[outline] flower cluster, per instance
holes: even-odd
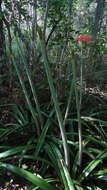
[[[81,35],[79,36],[74,40],[82,42],[87,43],[93,42],[93,40],[91,36]]]

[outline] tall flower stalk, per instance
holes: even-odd
[[[81,112],[82,96],[83,80],[83,61],[82,59],[83,55],[83,51],[82,53],[83,48],[82,44],[85,43],[89,43],[93,42],[93,41],[91,36],[84,36],[86,35],[82,36],[83,35],[79,36],[75,39],[75,40],[79,42],[80,42],[80,46],[81,50],[80,54],[81,58],[80,67],[80,94],[79,96],[78,91],[76,85],[76,78],[77,80],[76,74],[75,59],[73,60],[72,65],[73,74],[74,86],[75,90],[76,104],[77,111],[78,125],[78,130],[79,142],[79,146],[78,161],[78,165],[81,170],[82,161],[83,149],[82,136],[82,132],[81,117]]]
[[[72,64],[73,76],[74,88],[75,92],[76,104],[77,113],[78,123],[78,129],[79,143],[79,147],[78,160],[78,164],[79,168],[81,168],[82,160],[82,148],[83,150],[82,141],[82,131],[81,120],[81,116],[80,112],[81,108],[80,99],[79,97],[77,88],[76,83],[77,79],[76,74],[76,68],[75,61],[73,58]]]

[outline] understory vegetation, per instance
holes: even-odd
[[[1,0],[0,3],[0,94],[0,189],[7,190],[97,190],[107,190],[107,0],[55,0],[7,0]]]

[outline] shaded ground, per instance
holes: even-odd
[[[15,121],[10,113],[11,111],[9,106],[2,106],[5,104],[9,104],[13,103],[20,104],[24,105],[23,96],[22,92],[17,90],[12,91],[7,85],[6,88],[5,86],[2,92],[1,90],[1,97],[0,102],[1,108],[0,113],[1,117],[0,119],[0,123],[2,127],[4,126],[5,128],[5,124],[7,124]],[[0,175],[0,190],[26,190],[28,185],[28,183],[27,183],[18,176],[18,177],[15,176],[9,172],[5,171],[4,170],[4,174]],[[107,93],[103,91],[102,91],[95,87],[96,88],[88,87],[90,88],[86,88],[84,93],[84,97],[87,97],[88,99],[86,103],[83,107],[85,108],[83,109],[87,109],[87,105],[92,105],[90,106],[96,105],[98,106],[107,104]],[[25,138],[19,142],[13,139],[13,141],[9,140],[9,136],[5,138],[0,140],[1,144],[2,143],[9,141],[11,146],[12,146],[13,143],[13,147],[20,144],[25,144],[29,137],[30,136],[25,136]],[[15,165],[15,161],[13,156],[10,162],[11,163]],[[49,175],[51,176],[53,175],[53,171],[48,171],[50,172]],[[31,164],[29,161],[28,165],[30,166],[34,163]],[[42,92],[42,94],[41,97],[43,94]],[[105,117],[104,119],[106,119]]]

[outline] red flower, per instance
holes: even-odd
[[[93,40],[91,36],[79,35],[81,36],[79,36],[74,40],[82,42],[87,43],[93,42]]]

